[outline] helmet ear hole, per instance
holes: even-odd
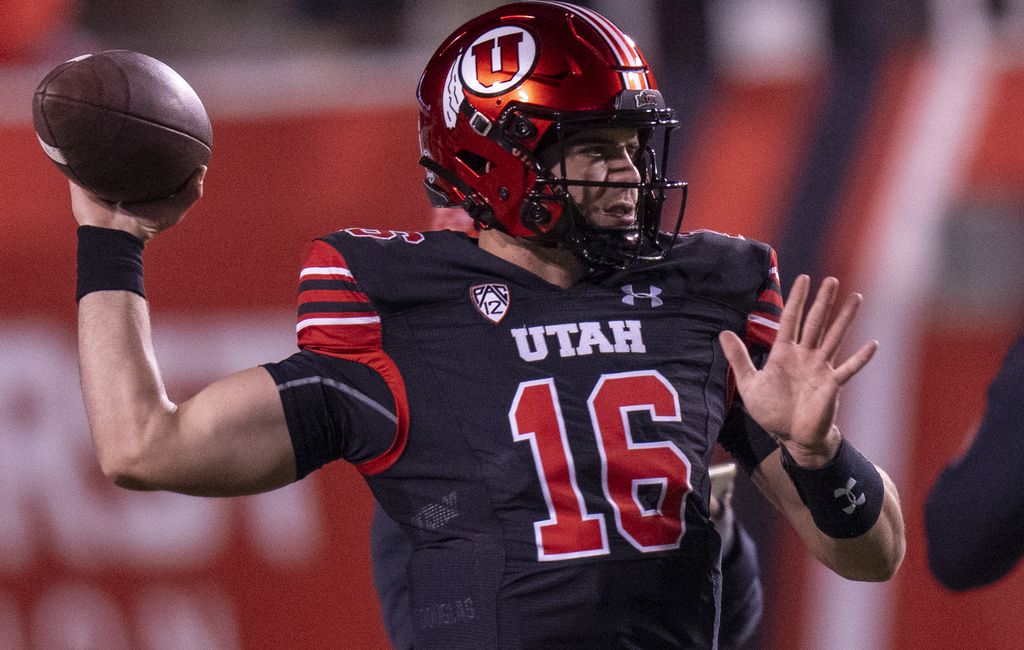
[[[518,111],[514,111],[505,118],[502,130],[505,137],[513,142],[520,143],[526,143],[537,135],[537,126],[530,118]]]
[[[490,161],[484,157],[470,151],[462,149],[455,154],[455,158],[465,166],[470,171],[477,176],[481,176],[487,172],[490,166]]]
[[[522,221],[532,229],[536,229],[551,222],[552,215],[549,209],[538,201],[534,200],[528,200],[523,202],[521,210]]]

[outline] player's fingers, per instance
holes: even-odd
[[[94,205],[106,209],[115,205],[101,198],[89,190],[79,185],[73,181],[68,181],[73,209],[76,205],[83,204]]]
[[[837,292],[838,280],[833,277],[827,277],[821,283],[806,317],[800,337],[802,343],[815,347],[819,345],[823,339],[828,317]]]
[[[133,234],[130,223],[126,224],[118,214],[116,204],[106,201],[90,191],[69,180],[69,188],[72,211],[78,224],[108,228],[123,229]]]
[[[797,342],[799,335],[802,316],[807,297],[810,278],[806,275],[799,275],[794,282],[780,318],[780,325],[776,340],[787,342]]]
[[[861,294],[853,293],[847,297],[836,318],[826,331],[820,347],[821,351],[828,360],[834,358],[838,349],[863,301]]]
[[[193,173],[183,187],[174,194],[166,198],[134,203],[120,204],[121,209],[144,222],[143,228],[154,234],[179,223],[192,206],[203,195],[203,180],[205,175],[206,166],[199,166]]]
[[[860,371],[870,360],[878,349],[878,341],[873,340],[864,344],[848,359],[835,369],[835,379],[840,386],[844,385],[847,381]]]
[[[743,383],[757,372],[746,347],[735,333],[731,331],[722,331],[719,336],[719,340],[726,358],[735,377],[738,385]]]
[[[205,165],[197,168],[184,187],[177,193],[171,197],[170,201],[185,211],[203,195],[203,184],[207,168]]]

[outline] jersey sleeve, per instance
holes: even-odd
[[[300,274],[296,332],[300,353],[280,363],[266,366],[274,377],[281,395],[301,477],[327,462],[340,458],[351,461],[362,474],[376,474],[390,466],[403,452],[408,432],[408,406],[401,374],[382,346],[381,318],[370,297],[360,286],[341,252],[333,244],[316,239],[307,249]]]
[[[394,397],[388,386],[374,370],[362,363],[303,350],[280,362],[264,365],[275,381],[282,402],[295,456],[297,479],[302,478],[327,463],[344,458],[359,468],[388,452],[394,442],[397,419]]]
[[[741,398],[736,391],[734,378],[730,369],[727,390],[728,413],[718,441],[733,457],[744,471],[750,474],[759,463],[779,447],[773,437],[752,419],[743,407]],[[759,368],[763,366],[775,340],[784,306],[779,275],[776,251],[768,248],[768,264],[764,281],[759,289],[756,303],[748,315],[744,341],[755,365]]]
[[[778,268],[777,254],[773,249],[769,249],[769,266],[765,281],[760,290],[755,307],[748,316],[745,341],[751,352],[760,355],[766,354],[774,343],[784,305],[781,290]]]

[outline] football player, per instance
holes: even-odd
[[[857,452],[833,424],[839,389],[870,360],[877,343],[865,343],[845,359],[836,356],[861,299],[837,300],[838,282],[828,277],[810,300],[809,278],[797,278],[784,308],[774,252],[766,244],[709,232],[678,234],[685,184],[664,177],[674,117],[635,43],[601,15],[564,2],[523,2],[489,11],[452,32],[429,61],[418,86],[421,162],[426,169],[425,187],[435,205],[461,207],[479,224],[478,239],[450,231],[420,233],[346,228],[311,243],[299,279],[298,354],[228,376],[179,405],[168,401],[153,352],[142,275],[142,244],[177,221],[201,194],[203,169],[178,196],[153,205],[110,205],[74,185],[70,191],[79,229],[79,321],[82,386],[92,433],[102,470],[120,486],[208,495],[246,494],[283,486],[338,458],[355,464],[380,504],[414,544],[407,575],[417,648],[540,647],[714,647],[720,618],[720,538],[710,520],[709,462],[716,442],[726,448],[797,531],[812,554],[843,577],[886,581],[902,561],[905,535],[897,494],[887,475]],[[662,233],[662,206],[676,206]]]

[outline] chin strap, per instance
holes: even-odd
[[[441,178],[464,195],[464,199],[460,206],[474,221],[484,228],[501,228],[494,218],[493,214],[486,200],[476,191],[455,174],[427,156],[422,156],[419,160],[419,164],[424,167],[430,172]],[[442,192],[435,189],[429,182],[425,183],[429,194],[432,198],[444,196]],[[451,207],[446,205],[435,205],[435,207]]]

